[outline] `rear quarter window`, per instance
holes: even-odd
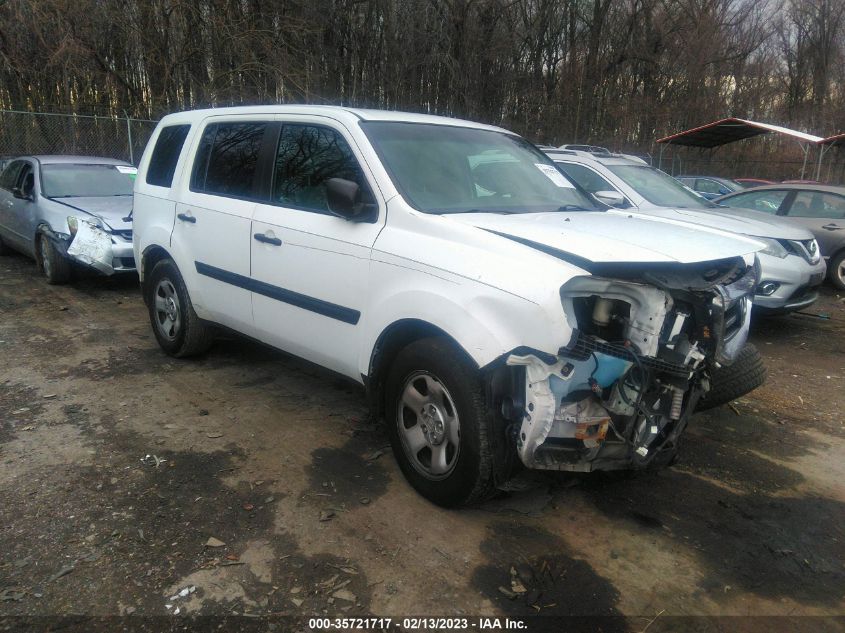
[[[166,187],[171,187],[175,170],[181,151],[190,128],[189,124],[167,126],[162,128],[155,145],[146,174],[146,183],[152,185]]]

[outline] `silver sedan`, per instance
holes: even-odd
[[[0,254],[9,249],[17,250],[34,258],[50,283],[59,284],[69,280],[72,262],[84,265],[105,275],[136,270],[132,248],[132,196],[136,168],[125,162],[109,158],[82,156],[23,156],[11,160],[0,174]]]

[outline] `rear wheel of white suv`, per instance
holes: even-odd
[[[176,357],[185,357],[199,354],[207,350],[213,342],[213,331],[195,313],[184,281],[175,263],[169,259],[164,259],[155,265],[145,282],[146,302],[153,331],[160,346],[170,355]]]
[[[495,414],[486,407],[485,391],[478,371],[467,358],[444,338],[425,338],[412,343],[400,351],[390,369],[385,388],[385,417],[392,448],[403,474],[418,492],[436,504],[451,507],[476,503],[488,497],[495,491],[494,482],[499,467],[493,447],[497,425]]]

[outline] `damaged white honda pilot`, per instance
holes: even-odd
[[[530,468],[581,471],[639,468],[668,463],[713,370],[732,361],[746,342],[759,243],[733,234],[609,213],[567,180],[535,146],[505,130],[460,120],[403,113],[311,106],[257,106],[178,113],[162,119],[141,161],[134,200],[134,251],[155,337],[166,352],[179,358],[206,351],[218,326],[233,330],[336,371],[366,386],[377,415],[384,418],[398,463],[410,483],[428,499],[447,507],[478,502],[505,481],[520,462]]]

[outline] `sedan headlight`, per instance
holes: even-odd
[[[789,251],[777,240],[772,238],[756,237],[756,236],[752,238],[765,244],[765,248],[760,252],[765,254],[774,256],[783,259],[789,255]]]
[[[98,220],[94,218],[80,218],[76,216],[68,216],[67,219],[68,228],[71,236],[76,236],[80,222],[84,222],[99,229],[103,229],[102,223]]]

